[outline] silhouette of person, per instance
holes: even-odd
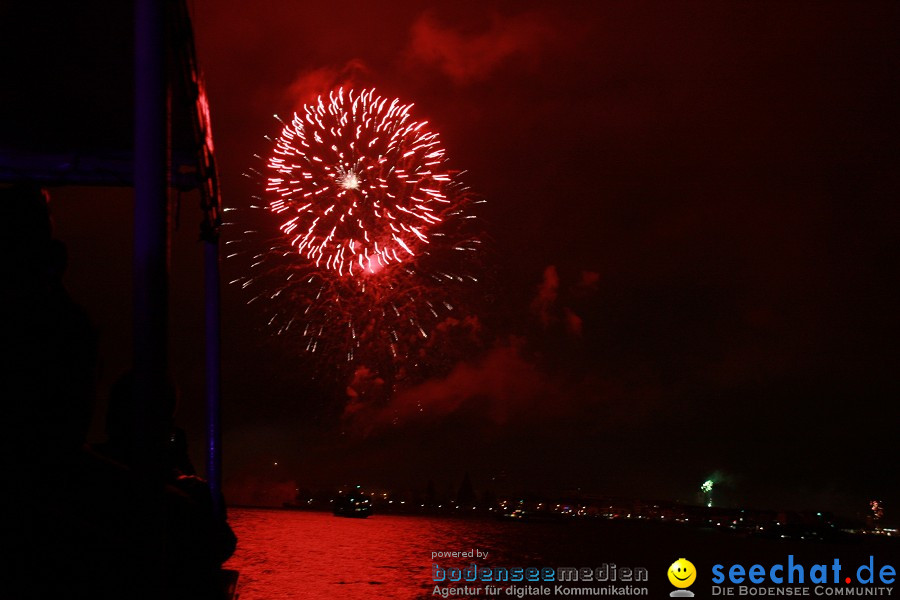
[[[166,382],[163,394],[151,399],[152,403],[144,408],[143,421],[144,432],[150,445],[150,466],[158,471],[157,475],[168,482],[184,474],[194,475],[195,471],[189,459],[183,430],[175,427],[174,414],[178,401],[176,388],[172,382]],[[106,421],[107,442],[94,446],[97,451],[125,465],[135,466],[138,457],[133,456],[137,407],[134,391],[134,373],[128,373],[115,382],[110,392]]]
[[[209,483],[197,476],[188,454],[185,434],[183,430],[175,426],[174,415],[178,402],[178,392],[176,386],[170,381],[165,385],[163,394],[143,410],[144,432],[151,446],[146,455],[151,459],[141,464],[140,468],[148,469],[151,475],[188,498],[193,504],[193,518],[201,520],[207,536],[203,553],[208,556],[208,562],[217,568],[228,559],[235,550],[236,538],[223,516],[215,514]],[[114,384],[110,394],[106,425],[107,441],[94,447],[97,452],[130,468],[139,468],[137,457],[132,455],[134,449],[136,398],[134,391],[135,380],[131,372],[122,377]]]
[[[4,598],[220,598],[219,567],[234,546],[221,542],[222,530],[207,506],[156,477],[95,453],[84,445],[93,407],[97,338],[86,314],[70,297],[61,283],[67,260],[65,245],[53,239],[47,195],[37,186],[22,185],[0,188],[0,273],[5,301],[0,309],[0,396],[5,424],[1,454],[8,491],[0,496],[0,538],[12,556],[0,563]]]
[[[2,452],[4,472],[12,487],[4,497],[2,537],[6,546],[14,549],[12,561],[4,561],[3,586],[15,591],[12,597],[33,598],[80,596],[110,597],[134,590],[127,581],[142,578],[142,563],[135,556],[140,553],[141,533],[130,514],[138,499],[125,470],[86,451],[84,443],[92,412],[96,358],[96,337],[86,313],[70,298],[61,282],[66,265],[65,245],[53,239],[46,193],[36,186],[19,186],[0,189],[0,273],[6,300],[0,314],[3,347],[0,378],[6,426]]]

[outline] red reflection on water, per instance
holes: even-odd
[[[442,550],[460,550],[478,542],[459,531],[458,524],[414,517],[377,516],[367,519],[352,519],[335,517],[327,513],[292,511],[233,509],[230,513],[230,521],[240,541],[238,549],[226,567],[240,571],[238,591],[242,600],[279,600],[291,598],[330,599],[334,598],[359,599],[417,598],[431,595],[431,552]]]
[[[431,598],[434,587],[431,568],[433,561],[444,567],[467,567],[471,559],[432,559],[432,552],[456,552],[476,549],[489,552],[489,558],[480,564],[505,565],[543,564],[544,559],[564,555],[563,549],[581,548],[578,556],[584,556],[584,546],[592,546],[593,535],[588,533],[585,540],[573,543],[571,536],[560,534],[585,533],[581,528],[536,525],[522,528],[520,524],[490,520],[382,515],[376,514],[366,520],[335,517],[329,513],[262,509],[231,509],[229,520],[239,539],[238,549],[225,566],[239,571],[238,589],[240,600],[333,599],[376,599]]]
[[[546,523],[526,523],[477,519],[374,515],[367,519],[338,518],[328,513],[275,510],[233,509],[229,519],[239,538],[238,550],[226,566],[240,572],[238,587],[240,600],[433,598],[432,553],[477,550],[490,552],[488,559],[475,561],[481,566],[597,567],[604,563],[648,568],[651,574],[647,585],[651,597],[663,597],[672,591],[665,574],[675,557],[687,556],[703,573],[725,557],[735,562],[759,562],[792,553],[799,562],[822,564],[839,556],[845,564],[866,564],[870,556],[897,556],[896,539],[857,540],[844,544],[761,538],[737,534],[725,528],[694,527],[670,523],[593,519]],[[437,559],[442,568],[467,566],[471,559]]]

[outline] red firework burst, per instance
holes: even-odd
[[[265,191],[270,196],[269,209],[286,218],[280,228],[303,258],[314,263],[316,267],[336,271],[339,276],[377,273],[383,268],[415,257],[420,246],[429,243],[429,231],[443,220],[442,215],[454,203],[447,189],[453,186],[452,174],[442,169],[445,153],[435,133],[427,130],[427,121],[413,121],[409,114],[412,104],[403,105],[396,99],[389,101],[370,90],[355,94],[352,90],[346,95],[340,90],[330,94],[327,103],[320,97],[316,105],[307,105],[283,129],[268,164],[271,173]]]
[[[252,256],[249,273],[231,282],[258,291],[248,302],[269,301],[275,310],[268,322],[278,334],[299,334],[300,349],[329,357],[338,355],[392,378],[391,373],[438,362],[443,353],[430,333],[437,329],[449,337],[447,324],[465,322],[459,308],[471,283],[477,281],[478,225],[470,209],[476,202],[458,180],[458,173],[449,169],[437,134],[411,116],[412,105],[387,100],[369,89],[360,93],[338,90],[297,112],[284,126],[266,163],[266,174],[254,171],[264,182],[261,208],[268,217],[260,229],[245,231],[246,237],[228,242],[246,246],[229,256]],[[261,249],[260,235],[265,236],[265,248]]]

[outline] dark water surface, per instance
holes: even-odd
[[[678,557],[686,557],[695,564],[699,575],[692,589],[698,598],[711,598],[711,571],[713,564],[784,564],[791,553],[796,562],[832,564],[836,557],[848,568],[855,568],[874,556],[876,568],[887,563],[900,568],[897,540],[860,539],[840,544],[740,537],[734,533],[676,525],[597,520],[562,523],[527,523],[486,520],[374,515],[367,519],[338,518],[328,513],[255,509],[232,509],[228,516],[239,538],[238,550],[226,566],[239,571],[239,600],[432,598],[432,563],[454,567],[467,566],[473,559],[432,558],[432,552],[481,550],[489,552],[487,559],[474,560],[481,567],[598,567],[605,563],[649,569],[649,582],[634,584],[649,588],[649,598],[668,598],[667,568]]]

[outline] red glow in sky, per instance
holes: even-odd
[[[781,455],[804,467],[809,489],[844,499],[865,485],[888,485],[868,456],[891,453],[889,424],[897,421],[896,385],[897,277],[890,258],[897,255],[898,192],[899,16],[895,2],[790,2],[561,2],[351,3],[342,8],[271,1],[258,4],[200,2],[195,9],[198,50],[207,75],[224,191],[233,204],[255,192],[241,175],[252,152],[269,152],[259,133],[271,130],[271,113],[289,114],[341,85],[416,102],[415,119],[427,119],[469,184],[487,199],[483,217],[495,253],[489,265],[497,285],[484,288],[473,320],[447,334],[477,338],[476,352],[427,351],[443,361],[441,375],[404,389],[390,404],[334,406],[331,417],[381,440],[365,448],[371,470],[398,463],[424,469],[445,459],[441,450],[460,436],[482,440],[449,461],[448,472],[482,464],[484,471],[526,462],[563,488],[578,478],[622,482],[667,496],[667,470],[676,460],[694,482],[716,467],[740,473],[766,505],[771,489],[798,489],[795,466],[771,467]],[[230,348],[225,360],[283,376],[294,368],[292,360],[248,346]],[[284,414],[303,382],[264,378],[273,413]],[[239,431],[274,428],[276,419],[235,404]],[[324,440],[319,455],[342,469],[360,452]],[[626,455],[627,466],[569,464],[567,456]],[[231,324],[250,330],[240,296],[233,290]],[[255,397],[257,387],[234,374],[228,383],[239,397]],[[310,453],[292,434],[309,421],[299,418],[277,443]],[[313,474],[327,473],[329,467],[303,464]]]

